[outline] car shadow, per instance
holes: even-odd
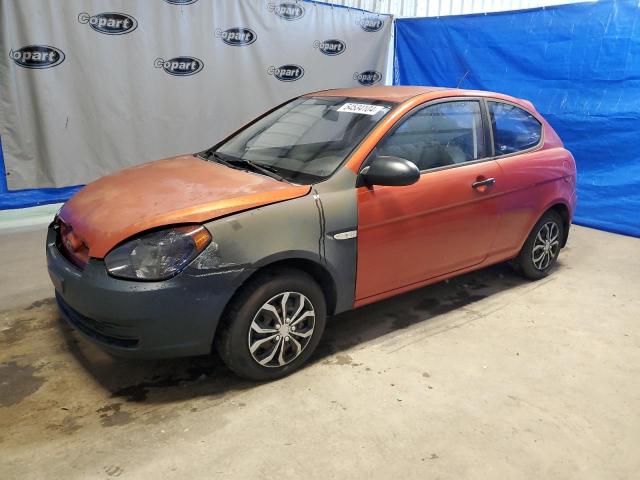
[[[332,317],[327,323],[324,336],[310,360],[310,364],[322,361],[327,357],[419,323],[430,322],[435,318],[453,310],[459,309],[496,294],[528,282],[517,274],[506,264],[499,264],[410,292]],[[217,355],[165,360],[137,360],[117,358],[108,355],[92,344],[82,339],[65,323],[61,320],[62,330],[68,349],[79,363],[107,392],[113,398],[129,402],[162,403],[199,398],[204,396],[223,397],[231,393],[254,387],[257,383],[238,378],[226,368]]]

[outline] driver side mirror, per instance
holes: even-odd
[[[390,156],[379,156],[373,159],[372,163],[361,170],[359,177],[358,186],[364,185],[399,186],[404,186],[416,183],[420,177],[420,171],[414,163],[402,158]]]

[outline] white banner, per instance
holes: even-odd
[[[392,22],[389,16],[303,1],[220,0],[0,0],[0,129],[9,189],[79,185],[122,167],[209,147],[255,116],[296,95],[315,90],[381,83],[384,79]]]

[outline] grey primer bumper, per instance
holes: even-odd
[[[175,277],[161,282],[140,282],[117,279],[108,275],[103,260],[91,259],[82,271],[70,263],[60,252],[56,244],[56,231],[51,227],[48,232],[46,251],[49,274],[56,289],[56,298],[61,312],[67,321],[82,334],[109,352],[119,356],[150,358],[160,358],[206,354],[210,352],[214,333],[224,308],[237,287],[249,272],[245,270],[220,271],[204,276],[202,270],[188,268]]]

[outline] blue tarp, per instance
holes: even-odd
[[[2,145],[0,140],[0,210],[13,209],[56,203],[65,201],[81,188],[81,186],[77,186],[58,188],[32,189],[13,191],[8,191],[7,187],[6,176],[2,151]]]
[[[495,91],[530,100],[552,125],[576,159],[578,170],[578,205],[575,216],[576,223],[623,234],[640,236],[640,4],[636,1],[604,1],[546,8],[490,14],[429,18],[397,19],[395,30],[394,83],[404,85],[431,85],[455,87],[462,78],[461,88]]]

